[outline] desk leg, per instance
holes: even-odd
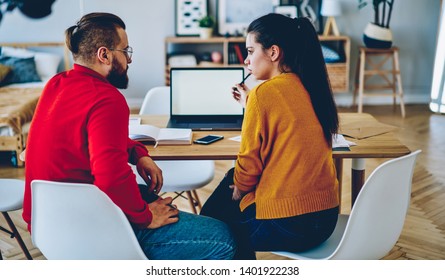
[[[342,183],[343,165],[343,159],[341,158],[335,158],[334,161],[335,166],[336,170],[337,178],[339,184],[338,188],[339,202],[339,213],[341,213],[341,209],[342,193]]]
[[[359,193],[364,183],[365,175],[365,159],[361,158],[353,158],[352,160],[351,181],[351,210]]]
[[[365,85],[365,65],[366,61],[365,52],[363,49],[361,52],[360,50],[360,56],[359,60],[360,65],[359,74],[359,81],[358,100],[358,113],[362,113],[363,108],[363,104]]]

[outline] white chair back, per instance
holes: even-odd
[[[27,259],[32,260],[32,257],[29,252],[22,238],[13,221],[9,215],[8,212],[17,210],[21,209],[23,205],[25,185],[25,181],[20,179],[14,179],[0,178],[0,211],[7,223],[11,231],[7,230],[7,229],[0,226],[0,231],[3,231],[9,234],[11,238],[15,237],[24,254]],[[0,260],[3,260],[0,249]]]
[[[401,234],[410,202],[412,180],[415,162],[417,155],[422,151],[417,151],[408,155],[387,161],[376,168],[366,181],[356,200],[343,236],[338,248],[334,253],[332,259],[379,259],[386,255],[393,247]]]
[[[129,222],[120,208],[113,203],[111,199],[96,186],[89,184],[55,182],[40,180],[34,180],[31,185],[32,191],[32,220],[31,229],[33,242],[47,259],[80,260],[147,259],[141,248]]]
[[[401,234],[410,202],[412,180],[416,157],[422,151],[418,150],[408,155],[390,160],[382,164],[373,171],[366,181],[356,200],[350,215],[340,215],[335,230],[328,240],[315,248],[302,252],[290,252],[282,251],[273,253],[295,259],[344,259],[348,260],[381,259],[393,248]]]
[[[23,205],[23,198],[25,186],[25,181],[18,179],[14,179],[0,178],[0,212],[7,212],[21,209]]]
[[[168,115],[170,111],[170,86],[159,86],[153,88],[148,91],[145,97],[140,110],[139,114]]]
[[[178,194],[181,192],[187,192],[191,204],[191,208],[194,213],[197,213],[201,206],[198,195],[194,190],[204,187],[213,180],[215,164],[213,160],[195,160],[191,161],[183,160],[179,160],[175,161],[156,161],[156,164],[163,170],[164,182],[162,190],[164,192],[175,192]],[[158,115],[170,115],[170,86],[159,86],[153,88],[148,91],[145,97],[139,113],[141,115],[145,114]],[[143,184],[144,182],[137,172],[134,166],[132,167],[136,175],[138,183]]]

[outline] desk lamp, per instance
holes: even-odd
[[[326,36],[330,35],[331,33],[336,36],[339,36],[340,34],[334,17],[337,16],[341,15],[341,6],[339,1],[337,0],[324,0],[322,1],[321,12],[320,10],[321,15],[328,17],[325,25],[323,35]]]

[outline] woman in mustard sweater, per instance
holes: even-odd
[[[275,250],[302,251],[318,245],[326,240],[334,230],[338,215],[338,182],[332,156],[332,135],[338,131],[338,117],[318,36],[310,21],[306,18],[291,18],[278,14],[268,14],[253,21],[247,29],[246,47],[248,54],[245,63],[249,71],[255,78],[265,81],[249,91],[244,84],[237,84],[233,93],[235,99],[245,107],[245,115],[241,135],[241,145],[235,167],[229,171],[224,179],[204,205],[201,214],[219,219],[227,223],[236,236],[239,248],[236,257],[240,259],[255,259],[255,251],[271,251]]]

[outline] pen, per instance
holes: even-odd
[[[240,83],[240,85],[243,85],[244,83],[251,74],[250,72],[248,75],[246,75]]]
[[[244,84],[244,83],[251,74],[250,72],[249,74],[247,74],[239,84],[240,86]],[[236,87],[232,87],[232,90],[235,92],[239,92],[237,88]]]
[[[173,209],[177,209],[178,208],[174,205],[172,204],[168,204],[166,205]]]

